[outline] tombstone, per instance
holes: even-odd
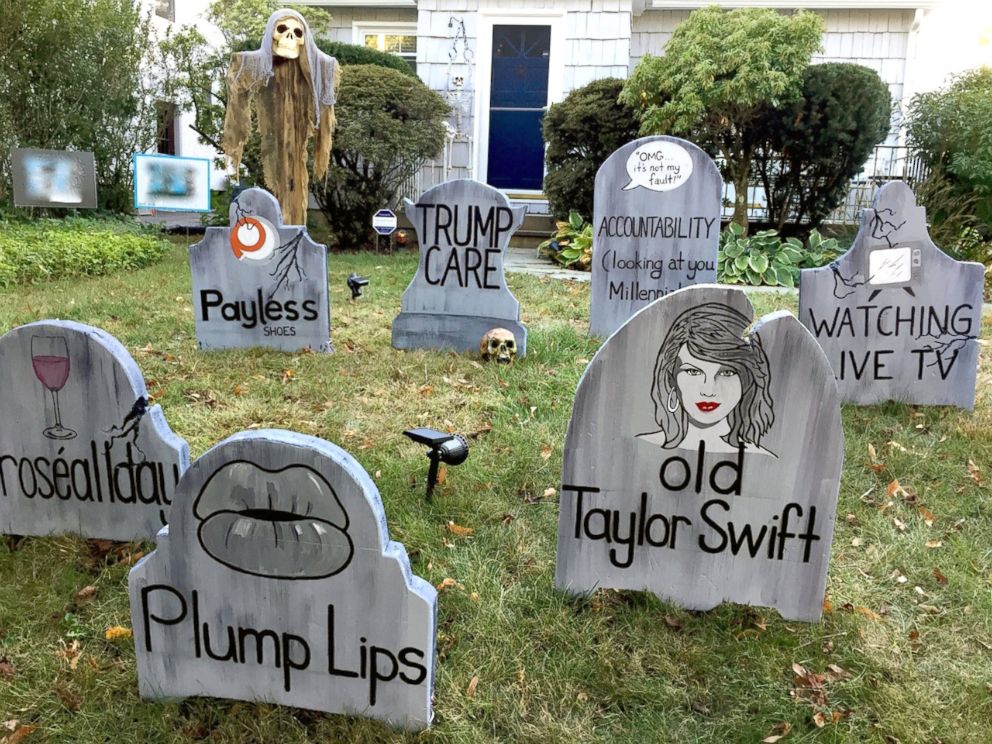
[[[493,327],[506,328],[515,335],[519,356],[526,354],[526,329],[520,321],[519,303],[507,287],[504,272],[504,258],[511,236],[523,223],[525,207],[512,207],[507,197],[495,188],[470,179],[456,179],[427,190],[416,203],[406,200],[406,215],[418,234],[420,259],[416,274],[403,294],[401,310],[392,325],[392,346],[398,349],[444,348],[460,352],[477,351],[482,336]]]
[[[176,487],[189,462],[188,444],[171,432],[159,405],[148,405],[148,394],[140,370],[126,349],[113,337],[99,329],[71,321],[45,320],[18,327],[0,337],[0,367],[5,382],[0,387],[0,533],[28,535],[76,534],[84,537],[117,540],[151,539],[166,522]]]
[[[404,546],[389,540],[384,510],[377,489],[364,469],[346,452],[327,441],[287,431],[242,432],[220,443],[194,462],[179,486],[170,524],[158,534],[156,549],[133,568],[128,579],[141,697],[153,699],[205,696],[282,704],[326,712],[373,717],[404,728],[423,728],[430,723],[435,651],[437,590],[412,573]]]
[[[556,586],[570,593],[585,593],[601,587],[649,591],[690,610],[707,610],[725,601],[773,607],[787,619],[817,621],[821,614],[843,456],[843,435],[836,381],[821,349],[794,316],[782,311],[766,315],[752,327],[753,309],[742,290],[702,284],[670,293],[637,313],[602,345],[579,383],[565,443],[559,519]]]
[[[608,337],[634,313],[656,299],[685,286],[716,281],[723,181],[715,164],[709,156],[693,143],[667,135],[641,138],[618,148],[599,168],[595,181],[593,227],[593,251],[590,334]]]
[[[877,193],[871,208],[863,210],[860,229],[851,248],[829,266],[800,271],[800,319],[820,343],[834,369],[843,401],[863,405],[891,400],[928,405],[953,405],[968,409],[974,408],[983,292],[984,268],[980,263],[956,261],[941,251],[928,236],[924,208],[917,205],[913,192],[904,182],[886,183]]]
[[[326,246],[313,242],[304,226],[283,226],[279,203],[271,194],[259,187],[243,190],[232,202],[230,208],[230,228],[209,227],[203,240],[190,248],[196,335],[201,349],[222,349],[264,347],[285,351],[297,351],[307,348],[320,352],[331,352],[330,319]]]
[[[51,208],[55,207],[96,209],[97,205],[97,190],[94,153],[26,148],[13,148],[11,157],[13,196],[15,206]]]

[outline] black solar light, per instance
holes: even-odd
[[[426,454],[430,462],[427,480],[426,499],[430,501],[437,481],[439,464],[443,463],[454,466],[462,463],[467,459],[469,452],[468,442],[463,436],[456,434],[451,434],[427,428],[415,428],[403,432],[405,436],[418,443],[426,445],[430,448]]]
[[[353,300],[362,296],[362,288],[369,284],[369,279],[361,276],[354,272],[349,275],[347,280],[347,284],[351,291]]]

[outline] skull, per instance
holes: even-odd
[[[280,57],[290,59],[297,59],[305,43],[304,25],[291,15],[278,20],[273,30],[273,54]]]
[[[503,328],[493,328],[484,334],[480,342],[480,350],[483,360],[488,361],[494,360],[499,363],[512,363],[517,351],[515,338],[512,332]]]

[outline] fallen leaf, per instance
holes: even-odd
[[[936,549],[942,547],[942,541],[938,540],[932,540],[925,543],[925,547],[929,549]]]
[[[13,679],[16,673],[16,671],[14,666],[7,657],[3,656],[0,659],[0,679]]]
[[[548,487],[543,493],[543,497],[547,499],[554,498],[557,494],[556,489],[552,487]]]
[[[55,688],[56,693],[66,707],[73,712],[77,712],[81,709],[83,701],[82,696],[63,683],[58,683]]]
[[[456,586],[458,582],[450,577],[443,579],[440,583],[436,585],[436,589],[440,592],[451,588]]]
[[[241,397],[247,394],[248,390],[247,386],[243,384],[236,384],[233,389],[233,394],[236,396]]]
[[[419,393],[425,396],[429,396],[433,394],[434,390],[433,386],[428,384],[423,384],[419,389]]]
[[[855,612],[864,616],[875,622],[881,622],[882,618],[879,614],[864,606],[855,606]]]
[[[905,489],[901,485],[897,479],[894,479],[887,485],[886,492],[889,497],[899,496],[906,497],[909,495]]]
[[[665,624],[670,628],[677,631],[683,629],[683,625],[682,621],[678,618],[674,616],[670,615],[665,615],[664,620]]]
[[[826,718],[822,712],[817,712],[813,715],[812,719],[817,728],[823,728],[828,722]]]
[[[898,517],[893,517],[893,523],[900,533],[906,533],[907,527],[905,523],[901,521]]]
[[[546,444],[541,447],[540,451],[540,455],[543,460],[548,460],[551,456],[553,451],[551,446]]]
[[[474,695],[479,682],[479,678],[478,675],[473,676],[468,685],[466,691],[466,696],[471,699]]]
[[[979,467],[969,458],[967,465],[969,476],[978,486],[982,485],[981,472]]]
[[[933,570],[933,575],[939,585],[945,585],[949,582],[947,578],[940,570],[940,569],[935,567]]]
[[[97,592],[97,587],[92,585],[88,585],[75,594],[75,601],[78,603],[84,603],[94,598]]]
[[[918,513],[923,517],[924,521],[927,526],[932,527],[935,519],[935,516],[930,510],[923,506],[918,506],[917,509]]]
[[[447,475],[447,468],[445,464],[441,464],[438,469],[436,485],[443,486],[446,481]]]
[[[56,653],[57,656],[67,662],[70,669],[75,670],[78,666],[81,655],[81,648],[79,640],[73,640],[71,644],[66,644],[62,639],[58,639],[61,646]]]
[[[782,722],[774,725],[769,736],[761,740],[763,744],[774,744],[779,741],[790,733],[792,728],[791,723],[786,722]]]
[[[447,524],[447,530],[457,537],[466,537],[474,534],[474,528],[465,527],[457,524],[450,520]]]
[[[511,522],[515,519],[514,515],[509,513],[504,513],[500,521],[501,525],[505,526],[509,526]]]
[[[133,637],[132,629],[121,626],[110,626],[105,632],[105,640],[131,639]]]
[[[282,375],[282,381],[285,385],[296,377],[295,371],[287,368],[283,370]]]
[[[3,744],[17,744],[23,740],[38,728],[36,725],[27,724],[17,726],[10,735],[3,739]]]

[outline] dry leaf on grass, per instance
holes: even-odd
[[[554,498],[557,494],[556,489],[552,487],[548,487],[543,493],[543,498],[547,499]]]
[[[81,649],[79,640],[73,640],[71,644],[67,644],[59,638],[60,648],[55,654],[66,662],[71,670],[76,670],[81,658]]]
[[[457,586],[457,582],[452,578],[448,577],[448,578],[443,579],[440,583],[436,585],[436,589],[440,592],[444,591],[453,587]]]
[[[791,723],[786,722],[782,722],[777,724],[773,727],[771,732],[768,736],[761,740],[763,744],[774,744],[782,739],[790,733],[792,728]]]
[[[89,601],[94,598],[97,592],[97,587],[92,585],[88,585],[75,594],[75,601],[80,604]]]
[[[969,476],[976,484],[980,486],[982,485],[981,470],[971,459],[969,459],[967,465]]]
[[[16,669],[6,656],[0,656],[0,679],[13,679],[16,674]]]
[[[465,527],[457,524],[450,520],[447,524],[447,530],[457,537],[467,537],[474,534],[474,528]]]
[[[110,626],[105,632],[105,639],[110,641],[122,639],[131,639],[133,635],[132,629],[121,626]]]
[[[6,725],[12,732],[0,741],[0,744],[17,744],[22,741],[33,732],[37,729],[36,725],[30,724],[20,725],[18,721],[8,721]],[[14,724],[11,729],[9,724]]]
[[[667,626],[672,629],[678,631],[683,629],[683,625],[682,621],[678,618],[674,616],[670,615],[664,615],[664,621]]]
[[[466,696],[471,699],[474,695],[479,682],[479,677],[477,676],[473,676],[468,685],[466,691]]]
[[[940,571],[940,569],[935,567],[933,570],[933,575],[938,584],[943,585],[947,585],[948,581],[947,577]]]
[[[551,457],[553,450],[550,445],[545,444],[541,447],[540,451],[540,455],[543,460],[547,460]]]

